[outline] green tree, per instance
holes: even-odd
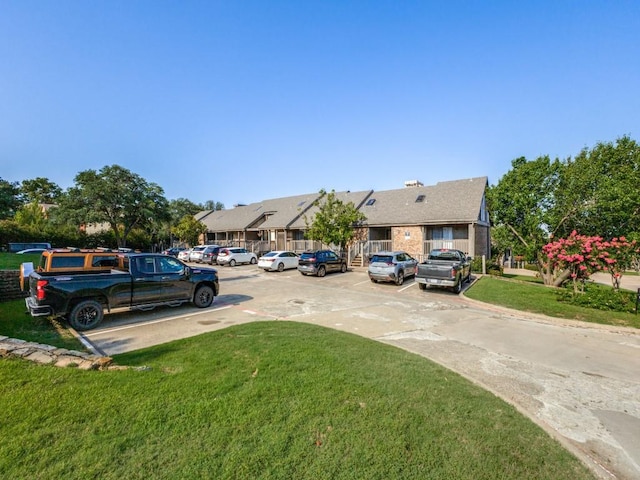
[[[356,228],[366,220],[366,216],[356,208],[353,202],[344,203],[338,198],[333,190],[328,193],[324,190],[320,190],[320,195],[315,204],[318,208],[318,210],[311,219],[304,217],[307,228],[305,235],[306,238],[319,241],[327,245],[338,245],[343,252],[354,237]]]
[[[180,241],[189,245],[196,245],[198,242],[199,236],[207,231],[207,227],[203,223],[196,220],[193,215],[186,214],[183,217],[176,226],[172,227],[171,232],[174,235],[179,238]]]
[[[624,136],[615,142],[599,143],[592,149],[583,149],[575,159],[569,159],[555,193],[557,217],[567,217],[556,234],[567,237],[573,230],[585,235],[598,235],[608,239],[640,231],[640,146],[628,137]]]
[[[547,260],[542,253],[542,248],[548,241],[563,220],[558,218],[555,209],[555,194],[564,166],[558,159],[552,160],[547,156],[543,156],[529,162],[523,156],[512,161],[512,169],[503,176],[496,185],[489,188],[487,194],[488,206],[491,213],[493,225],[505,227],[506,234],[510,236],[516,251],[522,251],[529,260],[535,260],[543,278]]]
[[[40,205],[36,202],[32,202],[23,206],[16,212],[15,219],[16,223],[21,226],[25,226],[35,230],[43,231],[46,227],[48,222],[46,217]]]
[[[31,180],[25,180],[21,182],[20,190],[25,202],[29,203],[52,204],[57,203],[62,194],[62,189],[56,184],[43,177],[38,177]]]
[[[126,247],[127,237],[135,227],[151,231],[158,231],[158,222],[167,221],[169,217],[168,203],[164,195],[163,189],[154,183],[149,183],[138,175],[118,165],[104,166],[99,172],[88,170],[78,173],[75,178],[75,186],[70,188],[63,197],[59,208],[63,209],[66,217],[74,219],[77,223],[107,223],[114,233],[118,247]]]
[[[216,211],[225,209],[224,208],[224,204],[220,202],[216,202],[212,200],[207,200],[203,206],[202,210],[212,210]]]
[[[17,210],[22,204],[20,197],[20,191],[17,183],[13,183],[0,178],[0,220],[13,218]]]
[[[170,219],[171,225],[177,225],[182,219],[186,215],[194,215],[201,211],[207,209],[200,205],[199,205],[187,199],[183,198],[180,198],[169,201],[169,207]]]

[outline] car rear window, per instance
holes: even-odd
[[[371,261],[373,263],[377,262],[384,263],[392,263],[392,256],[388,255],[374,255]]]
[[[316,252],[304,252],[306,253],[302,253],[300,257],[302,259],[307,259],[314,258],[316,254],[314,253]]]

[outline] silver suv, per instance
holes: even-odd
[[[377,253],[372,256],[368,267],[368,275],[372,282],[393,282],[398,285],[402,285],[406,277],[415,276],[417,268],[418,261],[403,251],[383,251]]]

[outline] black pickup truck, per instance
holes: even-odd
[[[116,308],[123,308],[147,310],[161,305],[176,306],[190,301],[197,307],[204,308],[210,306],[220,290],[216,269],[193,268],[170,256],[158,254],[128,254],[120,256],[118,266],[106,272],[97,273],[93,271],[53,272],[30,272],[29,277],[29,296],[25,300],[29,313],[33,316],[64,316],[75,330],[87,330],[95,327],[102,321],[105,309],[107,313]]]
[[[421,290],[425,290],[430,286],[449,287],[455,293],[461,293],[463,283],[471,281],[471,257],[469,257],[462,251],[450,249],[437,249],[431,251],[428,256],[426,261],[418,264],[415,280]]]

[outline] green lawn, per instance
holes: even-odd
[[[466,297],[488,303],[523,311],[555,317],[609,325],[622,326],[640,328],[640,316],[636,314],[592,309],[559,302],[554,288],[544,286],[534,278],[521,277],[514,279],[486,276],[481,278],[470,287],[465,293]],[[610,288],[603,285],[601,288]]]
[[[14,253],[0,252],[0,270],[20,270],[20,265],[24,262],[31,262],[35,265],[38,265],[42,254],[23,254],[19,255]]]
[[[419,356],[357,336],[307,324],[273,321],[251,323],[118,356],[117,364],[151,367],[147,370],[91,372],[45,366],[7,359],[0,361],[0,410],[3,418],[0,424],[0,471],[4,478],[131,479],[166,478],[258,479],[579,479],[594,478],[587,469],[548,435],[506,403],[459,376]]]

